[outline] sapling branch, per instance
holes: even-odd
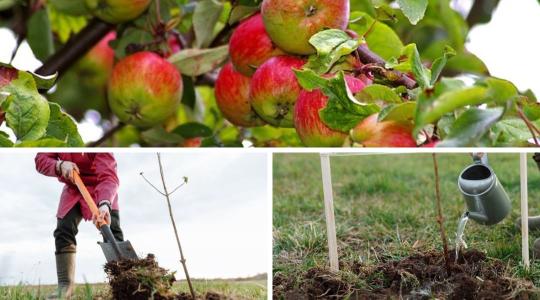
[[[436,153],[432,153],[433,162],[435,177],[436,204],[437,220],[439,227],[440,234],[443,245],[444,256],[447,273],[450,273],[450,260],[448,256],[448,243],[444,227],[444,218],[442,214],[441,200],[440,193],[440,182],[439,178],[438,165],[436,155]]]
[[[408,89],[414,89],[417,85],[416,81],[412,79],[405,74],[398,71],[385,68],[386,61],[379,56],[373,52],[364,44],[362,44],[357,48],[356,52],[361,62],[368,65],[373,66],[369,69],[375,73],[385,78],[395,85],[404,85]],[[377,65],[377,68],[373,67]]]
[[[159,193],[163,195],[164,196],[166,196],[166,194],[161,191],[155,186],[145,177],[143,172],[140,172],[140,174],[147,183]]]
[[[522,108],[521,107],[518,102],[517,107],[517,112],[519,117],[523,120],[531,134],[533,138],[534,142],[536,146],[540,146],[536,135],[540,133],[539,129],[531,122],[523,112]]]

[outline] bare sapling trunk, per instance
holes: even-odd
[[[438,168],[437,160],[435,152],[432,154],[435,177],[436,202],[437,221],[439,225],[440,236],[443,244],[444,258],[446,267],[448,274],[450,271],[450,260],[448,256],[449,255],[448,248],[448,242],[446,236],[444,225],[444,218],[442,212],[440,192],[440,184]]]
[[[196,300],[196,297],[189,274],[186,263],[181,244],[177,227],[174,218],[170,199],[170,195],[172,194],[185,184],[187,183],[187,177],[184,177],[184,181],[170,192],[168,191],[167,186],[165,180],[164,172],[161,160],[160,154],[157,153],[158,162],[159,166],[161,179],[163,186],[163,191],[161,191],[154,185],[150,181],[146,179],[142,172],[140,174],[147,183],[159,193],[165,197],[167,201],[169,215],[173,227],[176,240],[180,255],[180,261],[182,265],[186,278],[192,298]]]

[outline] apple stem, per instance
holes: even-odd
[[[405,74],[395,70],[390,70],[385,68],[386,61],[373,52],[364,44],[361,44],[358,48],[356,52],[358,56],[362,63],[367,64],[373,66],[370,70],[387,79],[396,85],[404,85],[408,89],[414,89],[417,85],[416,81],[412,79]],[[377,68],[374,67],[377,66]]]
[[[108,33],[109,33],[114,26],[94,18],[90,21],[88,25],[77,34],[71,38],[69,40],[63,47],[46,60],[44,64],[34,72],[44,76],[51,75],[58,72],[58,77],[86,53],[104,37]]]

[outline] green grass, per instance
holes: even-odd
[[[415,251],[442,250],[442,245],[435,217],[435,180],[431,154],[340,156],[331,158],[334,199],[340,263],[349,264],[360,261],[367,264],[373,264],[384,258],[401,258]],[[273,238],[274,274],[279,272],[289,278],[300,278],[303,272],[312,267],[324,267],[328,265],[326,235],[319,154],[274,154],[274,165]],[[536,286],[540,286],[540,262],[533,262],[530,270],[526,270],[520,265],[521,253],[521,234],[514,226],[514,219],[519,216],[519,154],[489,154],[489,161],[513,202],[510,216],[495,226],[482,226],[470,220],[465,233],[465,239],[469,246],[486,252],[488,256],[504,260],[510,268],[509,276],[530,279]],[[465,205],[457,187],[457,178],[461,170],[473,161],[468,154],[438,154],[444,224],[449,238],[453,240],[459,216],[465,211]],[[540,215],[540,174],[534,162],[529,157],[529,215]],[[361,287],[366,283],[352,274],[343,274],[354,286]],[[540,232],[530,232],[530,244],[540,236]]]
[[[234,299],[255,299],[262,300],[267,298],[266,280],[193,280],[194,288],[197,294],[204,294],[209,291],[226,295]],[[56,286],[50,285],[35,286],[21,285],[16,286],[0,286],[0,299],[21,300],[39,300],[44,299],[55,290]],[[109,289],[106,284],[78,284],[73,299],[74,300],[111,299]],[[188,285],[184,280],[174,284],[174,290],[177,292],[181,291],[185,292],[189,292]]]

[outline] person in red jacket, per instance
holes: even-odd
[[[118,241],[123,241],[123,235],[120,225],[119,217],[118,194],[119,180],[117,176],[117,166],[116,161],[112,153],[38,153],[35,158],[35,164],[38,172],[47,176],[55,177],[64,185],[57,211],[57,224],[54,232],[56,265],[58,281],[58,288],[55,294],[51,295],[48,299],[63,298],[71,298],[74,288],[76,237],[81,219],[90,220],[98,227],[104,223],[110,224],[111,230]],[[99,208],[99,215],[93,215],[73,181],[73,171],[78,172],[82,180],[87,187],[94,200]]]

